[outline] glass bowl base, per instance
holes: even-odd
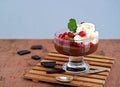
[[[83,63],[83,64],[78,67],[70,67],[68,64],[68,63],[63,64],[62,68],[67,72],[73,74],[79,74],[84,73],[88,71],[89,71],[90,67],[90,65],[84,62]]]

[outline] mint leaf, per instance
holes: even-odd
[[[76,20],[72,18],[71,18],[68,23],[68,29],[74,33],[76,32],[77,27]]]

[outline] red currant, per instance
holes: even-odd
[[[58,38],[59,36],[59,38],[63,38],[63,34],[59,34]]]
[[[67,32],[64,32],[63,35],[64,38],[66,34],[67,36]]]
[[[79,23],[82,24],[86,22],[84,22]]]
[[[77,43],[75,42],[70,42],[70,46],[72,46],[77,47]]]
[[[72,32],[68,32],[68,36],[73,38],[75,36]]]
[[[85,48],[85,45],[83,44],[78,43],[77,45],[78,46],[76,47]]]
[[[89,43],[91,48],[92,47],[95,45],[91,42]]]
[[[84,31],[80,31],[79,34],[82,38],[83,37],[87,35],[86,34]]]

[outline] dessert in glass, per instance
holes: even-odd
[[[81,22],[81,23],[77,25],[75,19],[71,18],[69,21],[68,25],[68,29],[64,30],[61,30],[55,33],[54,44],[56,50],[61,54],[63,54],[69,56],[69,61],[67,63],[63,64],[63,67],[62,67],[66,72],[78,74],[81,73],[83,73],[90,69],[90,65],[84,61],[84,56],[87,55],[88,55],[96,51],[98,46],[98,33],[99,32],[95,31],[95,27],[94,24],[90,23]]]

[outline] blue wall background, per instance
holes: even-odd
[[[67,26],[67,23],[70,18],[74,18],[77,20],[77,24],[78,23],[82,21],[94,23],[96,26],[96,30],[99,31],[101,40],[102,39],[120,39],[120,0],[0,0],[0,38],[16,38],[20,39],[27,38],[33,39],[46,38],[53,38],[54,34],[54,32]]]

